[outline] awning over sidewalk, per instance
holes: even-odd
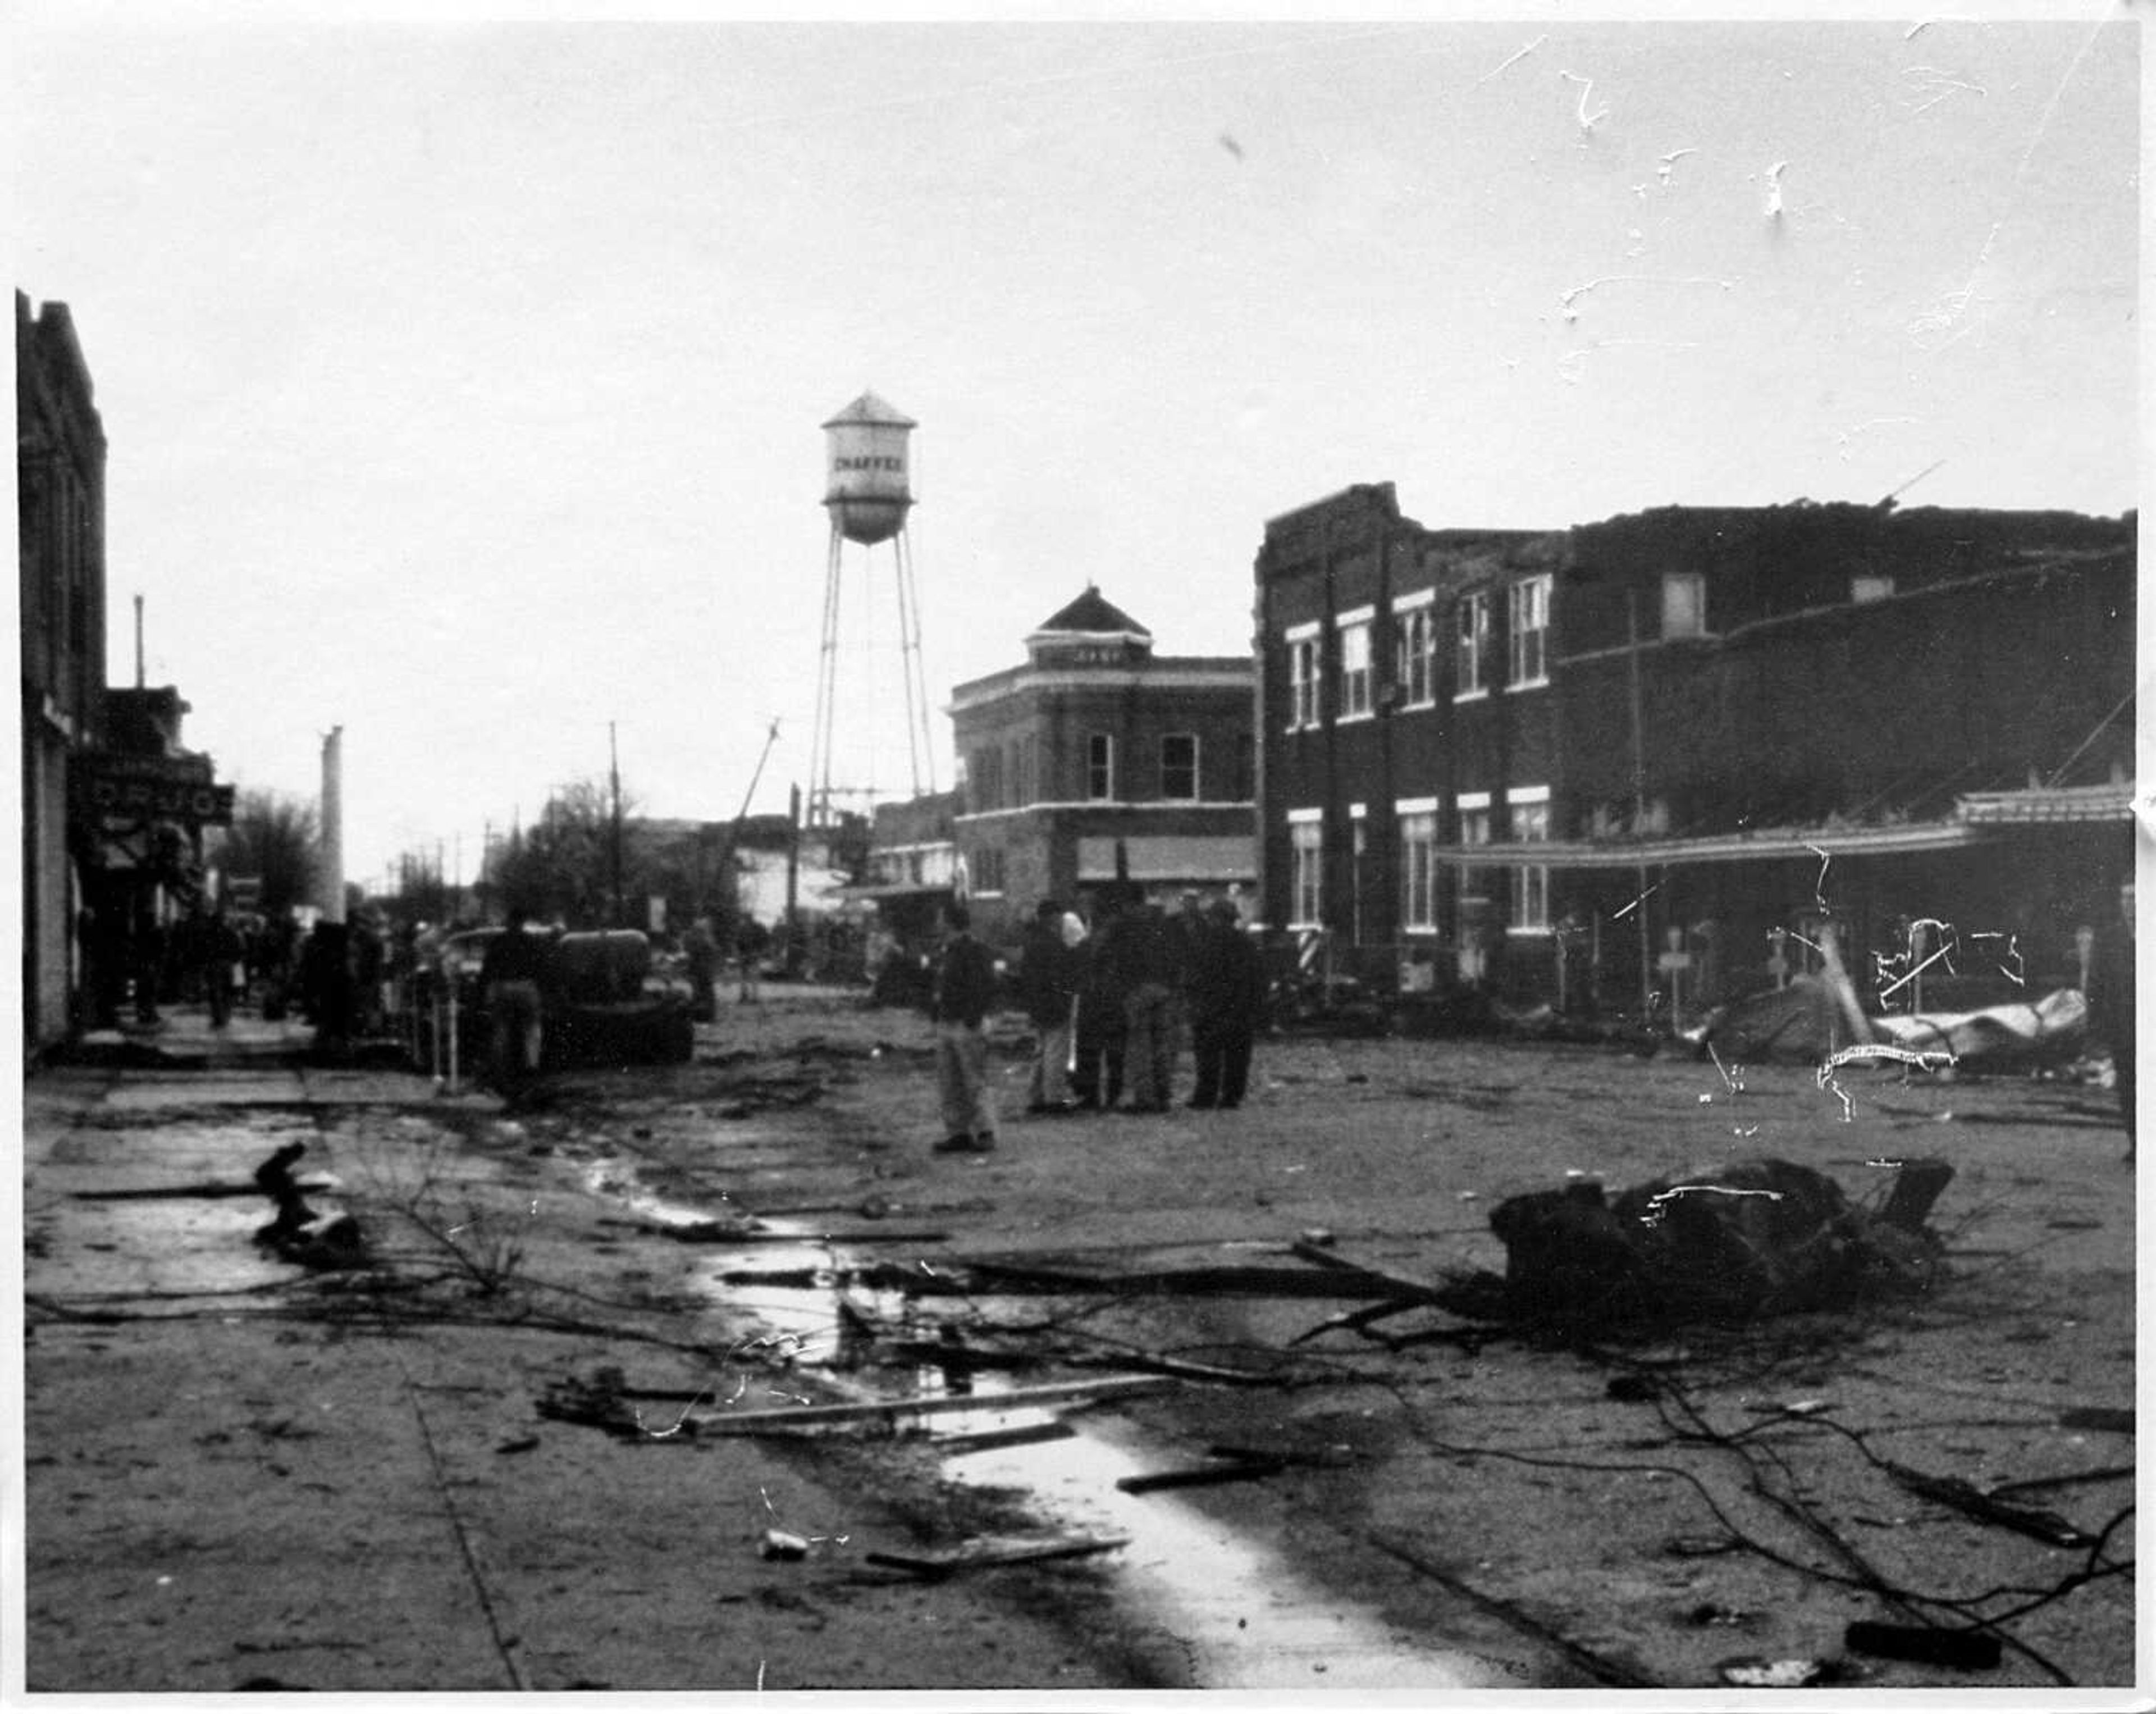
[[[1963,848],[1982,842],[1981,830],[1958,820],[1902,826],[1781,830],[1687,838],[1612,842],[1520,842],[1440,847],[1434,853],[1439,862],[1460,867],[1532,864],[1551,867],[1629,869],[1706,862],[1887,855]]]
[[[1247,836],[1130,836],[1122,841],[1127,850],[1129,879],[1135,883],[1190,882],[1222,883],[1255,881],[1256,871],[1254,841]],[[1116,880],[1116,837],[1085,836],[1078,840],[1077,879],[1081,884]]]

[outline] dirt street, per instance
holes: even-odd
[[[527,1112],[393,1071],[81,1066],[37,1077],[25,1094],[27,1683],[30,1690],[788,1690],[1724,1686],[1758,1671],[1874,1688],[2133,1684],[2134,1185],[2109,1092],[2066,1079],[1948,1078],[1850,1067],[1825,1088],[1812,1069],[1497,1042],[1265,1038],[1241,1111],[1029,1117],[1017,1029],[1001,1035],[1002,1146],[987,1156],[939,1156],[927,1028],[916,1016],[776,987],[703,1028],[691,1066],[561,1079]],[[1812,1166],[1874,1201],[1894,1160],[1938,1155],[1956,1170],[1931,1222],[1947,1248],[1931,1291],[1737,1327],[1567,1347],[1449,1305],[1386,1297],[1351,1268],[1433,1286],[1505,1267],[1487,1216],[1502,1198],[1585,1175],[1623,1186],[1763,1155]],[[357,1216],[368,1266],[316,1270],[259,1248],[260,1197],[112,1194],[236,1183],[285,1143],[313,1211]],[[788,1434],[727,1433],[740,1413],[918,1396],[946,1395],[920,1417],[857,1411]],[[1069,1554],[932,1575],[921,1562],[1010,1538]],[[1933,1659],[1902,1659],[1848,1645],[1855,1622],[1917,1631]],[[1066,1383],[1080,1394],[1025,1409],[1027,1390]]]

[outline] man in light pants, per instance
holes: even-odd
[[[988,1050],[983,1022],[994,998],[995,968],[990,952],[970,933],[970,913],[963,903],[953,899],[943,907],[947,934],[936,971],[930,1012],[936,1036],[936,1062],[944,1138],[934,1145],[937,1152],[988,1152],[995,1147],[996,1113],[988,1080]]]

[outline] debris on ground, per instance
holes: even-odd
[[[1260,1480],[1281,1473],[1287,1467],[1285,1459],[1260,1454],[1240,1455],[1218,1459],[1206,1464],[1159,1472],[1142,1473],[1119,1479],[1115,1485],[1120,1491],[1136,1495],[1159,1490],[1214,1485]]]
[[[1847,1625],[1844,1644],[1851,1650],[1871,1655],[1969,1670],[1992,1670],[2001,1665],[2002,1646],[1999,1635],[1979,1630],[1858,1621]]]
[[[2061,988],[2031,1001],[2018,1001],[1958,1012],[1886,1013],[1865,1017],[1868,1033],[1878,1041],[1907,1051],[1931,1052],[1950,1058],[1959,1071],[2008,1072],[2070,1059],[2079,1051],[2087,1032],[2087,1006],[2081,992]],[[1681,1038],[1703,1054],[1710,1050],[1728,1063],[1822,1061],[1846,1042],[1851,1032],[1836,989],[1820,978],[1800,975],[1783,987],[1746,996],[1712,1010],[1699,1024],[1680,1032]]]
[[[863,1556],[869,1564],[906,1571],[935,1579],[966,1571],[1095,1555],[1127,1546],[1127,1536],[1056,1535],[978,1537],[947,1548],[906,1551],[874,1550]]]
[[[318,1270],[350,1269],[367,1266],[370,1259],[359,1222],[347,1212],[318,1213],[305,1202],[300,1183],[291,1176],[291,1167],[306,1151],[305,1143],[291,1143],[280,1147],[258,1167],[254,1176],[257,1189],[270,1198],[276,1210],[275,1219],[256,1231],[256,1241],[291,1264]]]
[[[1940,1245],[1923,1223],[1953,1169],[1937,1159],[1903,1163],[1882,1210],[1876,1215],[1852,1204],[1830,1177],[1789,1161],[1764,1158],[1653,1181],[1608,1200],[1598,1180],[1509,1198],[1491,1212],[1491,1226],[1507,1248],[1506,1299],[1513,1315],[1542,1325],[1575,1331],[1697,1320],[1730,1320],[1845,1305],[1868,1295],[1928,1285]]]

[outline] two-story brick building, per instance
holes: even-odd
[[[920,883],[919,859],[937,866],[947,827],[950,883],[972,899],[978,926],[994,938],[1011,939],[1041,898],[1076,905],[1101,884],[1122,878],[1158,896],[1194,888],[1215,892],[1245,891],[1254,880],[1255,751],[1251,661],[1245,656],[1158,656],[1150,631],[1091,586],[1027,636],[1024,663],[955,687],[950,707],[961,777],[953,802],[925,846],[920,828],[880,810],[873,862],[885,884]]]
[[[98,733],[105,669],[104,490],[107,445],[88,368],[67,306],[48,302],[36,310],[20,291],[15,299],[20,647],[23,933],[21,978],[26,1053],[33,1056],[64,1038],[69,1029],[75,922],[81,900],[69,849],[69,802],[76,761]]]
[[[2100,914],[2126,867],[2133,682],[2134,520],[1839,505],[1659,510],[1554,533],[1433,531],[1399,515],[1390,485],[1358,486],[1272,522],[1257,558],[1265,918],[1330,942],[1334,965],[1383,988],[1490,982],[1516,998],[1634,1010],[1743,991],[1781,980],[1818,958],[1816,927],[1831,919],[1853,955],[1891,956],[1916,924],[1958,952],[1931,977],[1934,996],[1981,965],[2014,977],[2071,942],[2073,923]]]

